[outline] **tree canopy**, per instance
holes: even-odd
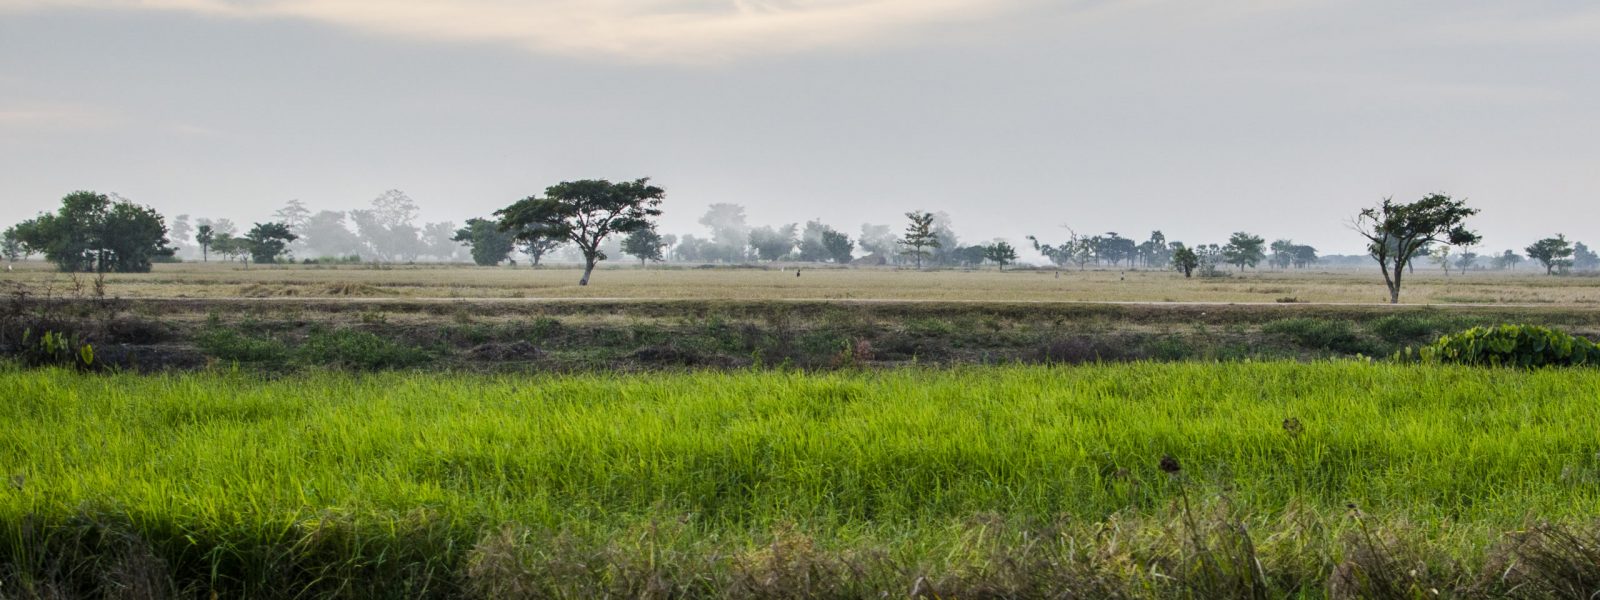
[[[1433,194],[1411,203],[1397,203],[1386,197],[1378,206],[1365,209],[1358,214],[1353,224],[1355,229],[1368,240],[1368,254],[1380,264],[1392,303],[1399,303],[1403,275],[1410,263],[1428,244],[1439,243],[1456,245],[1475,244],[1481,240],[1479,235],[1464,226],[1466,219],[1478,213],[1477,209],[1467,207],[1464,200],[1455,200],[1445,194]]]
[[[664,257],[663,250],[667,244],[661,235],[653,229],[648,228],[634,231],[625,238],[622,243],[622,251],[639,259],[641,266],[648,261],[662,261]]]
[[[648,177],[614,184],[607,180],[583,180],[559,183],[546,189],[544,197],[530,196],[494,213],[501,219],[502,228],[514,232],[520,242],[530,236],[564,240],[576,245],[584,257],[585,269],[579,284],[587,286],[595,265],[606,258],[600,246],[611,235],[624,235],[653,227],[653,219],[663,214],[659,207],[666,193],[663,189],[649,184]]]
[[[46,213],[14,226],[15,239],[29,251],[43,254],[61,270],[71,272],[148,272],[155,260],[172,256],[175,252],[166,237],[167,229],[162,216],[151,208],[90,191],[80,191],[67,195],[56,213]]]
[[[1570,242],[1563,236],[1559,234],[1555,237],[1542,239],[1524,249],[1528,257],[1538,261],[1546,267],[1548,274],[1553,274],[1558,270],[1564,270],[1572,266],[1571,258],[1574,254],[1574,250]]]
[[[929,256],[928,249],[938,249],[942,244],[934,227],[935,215],[925,211],[913,211],[905,214],[909,221],[904,236],[898,241],[905,249],[902,254],[914,257],[915,263],[918,269],[922,268],[923,260]]]
[[[515,238],[513,233],[501,229],[499,221],[476,218],[465,221],[465,227],[457,230],[451,240],[468,246],[474,263],[479,266],[495,266],[507,260],[514,248]]]
[[[269,264],[277,262],[279,258],[287,254],[288,244],[296,240],[298,236],[291,232],[287,224],[280,222],[269,222],[267,223],[255,223],[253,227],[246,235],[244,239],[248,241],[248,249],[254,262],[264,264]]]

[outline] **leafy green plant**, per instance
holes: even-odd
[[[91,344],[81,343],[76,336],[61,332],[47,331],[35,338],[32,329],[26,329],[22,335],[19,356],[24,365],[35,367],[46,366],[68,366],[83,370],[95,367],[95,351]]]
[[[1524,368],[1534,368],[1554,366],[1600,366],[1600,346],[1589,340],[1542,326],[1506,324],[1495,327],[1476,327],[1457,334],[1444,336],[1434,343],[1421,349],[1419,355],[1422,361],[1487,366],[1506,366]]]

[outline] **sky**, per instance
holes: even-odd
[[[74,189],[114,192],[168,214],[262,222],[291,198],[317,209],[359,209],[388,189],[405,190],[429,221],[477,218],[562,180],[651,178],[667,190],[663,232],[704,233],[696,222],[711,202],[741,203],[755,225],[821,220],[853,235],[864,221],[902,226],[907,210],[946,211],[963,241],[1065,239],[1067,229],[1145,239],[1154,228],[1189,244],[1222,242],[1235,230],[1311,244],[1328,253],[1355,253],[1362,245],[1348,222],[1364,206],[1441,192],[1469,199],[1487,250],[1519,248],[1555,232],[1600,244],[1600,5],[1582,1],[1374,0],[371,0],[0,0],[0,226],[52,209]]]

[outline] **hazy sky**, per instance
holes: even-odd
[[[359,208],[386,189],[402,188],[422,205],[426,220],[465,221],[566,179],[651,177],[668,190],[666,232],[701,232],[695,221],[712,201],[744,204],[756,224],[822,219],[854,235],[863,221],[900,224],[909,209],[946,210],[964,240],[1064,236],[1061,226],[1144,238],[1154,227],[1189,243],[1219,242],[1238,229],[1349,253],[1361,245],[1344,224],[1358,209],[1388,195],[1408,200],[1436,190],[1466,197],[1484,212],[1477,222],[1489,249],[1518,248],[1555,231],[1600,244],[1600,5],[1581,1],[1053,0],[0,0],[0,224],[27,218],[76,188],[114,192],[167,212],[256,221],[296,197],[318,210]]]

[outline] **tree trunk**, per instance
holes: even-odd
[[[1404,270],[1397,266],[1391,282],[1389,282],[1390,300],[1391,304],[1398,304],[1400,295],[1401,285],[1401,281]]]
[[[591,275],[596,263],[594,258],[585,256],[585,269],[579,284],[581,286],[587,286]]]

